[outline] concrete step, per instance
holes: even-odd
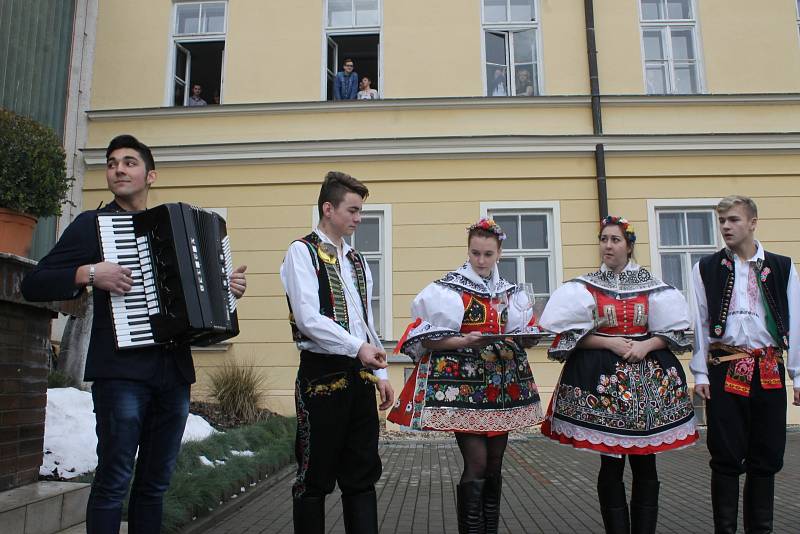
[[[4,533],[13,534],[52,534],[81,523],[85,520],[85,513],[91,485],[82,483],[41,481],[0,493],[0,524]]]

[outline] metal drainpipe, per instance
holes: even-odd
[[[603,136],[603,131],[597,60],[597,50],[595,38],[595,28],[593,8],[593,0],[584,0],[587,47],[593,129],[594,136]],[[595,148],[596,177],[599,213],[601,219],[608,214],[608,202],[606,182],[604,148],[603,143],[598,143]]]

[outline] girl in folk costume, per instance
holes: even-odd
[[[608,216],[602,220],[599,238],[602,264],[598,272],[579,277],[565,284],[553,293],[541,317],[540,326],[557,334],[549,352],[550,359],[566,362],[552,398],[542,430],[543,434],[562,443],[602,454],[597,489],[606,533],[656,533],[659,485],[654,454],[687,446],[699,439],[683,368],[673,353],[692,350],[683,333],[690,325],[688,306],[682,294],[630,260],[636,237],[632,226],[624,218]],[[633,487],[629,515],[622,476],[627,455],[633,474]]]
[[[501,466],[510,430],[527,427],[540,423],[543,417],[536,385],[522,343],[534,345],[535,335],[512,339],[498,335],[520,331],[538,333],[529,296],[499,276],[497,266],[505,233],[492,219],[483,219],[468,228],[468,260],[463,266],[424,288],[411,303],[411,315],[415,320],[398,344],[398,349],[419,362],[388,418],[395,423],[418,430],[453,431],[465,463],[457,493],[459,533],[497,533],[501,488]]]

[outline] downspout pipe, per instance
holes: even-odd
[[[595,136],[603,136],[602,117],[597,60],[597,50],[595,36],[595,27],[593,5],[593,0],[584,0],[587,49],[590,88],[593,131]],[[596,175],[599,215],[601,219],[608,214],[608,201],[606,183],[604,149],[603,143],[598,143],[595,148]]]

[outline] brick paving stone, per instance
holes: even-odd
[[[545,533],[560,534],[603,533],[595,487],[600,458],[596,455],[560,445],[537,434],[512,436],[505,457],[503,469],[504,483],[500,532],[512,534]],[[426,440],[382,440],[380,450],[384,468],[382,477],[376,486],[381,534],[457,534],[455,492],[461,471],[461,458],[454,439]],[[710,475],[707,450],[704,441],[693,447],[657,455],[661,490],[658,534],[704,534],[712,531],[709,487]],[[207,532],[218,534],[292,534],[291,489],[292,479],[290,475],[245,504],[239,512],[210,527]],[[776,476],[775,534],[791,534],[797,502],[794,492],[800,487],[800,431],[789,431],[784,470]],[[339,490],[326,499],[326,526],[328,534],[344,534]],[[626,486],[630,492],[630,469],[626,468]]]

